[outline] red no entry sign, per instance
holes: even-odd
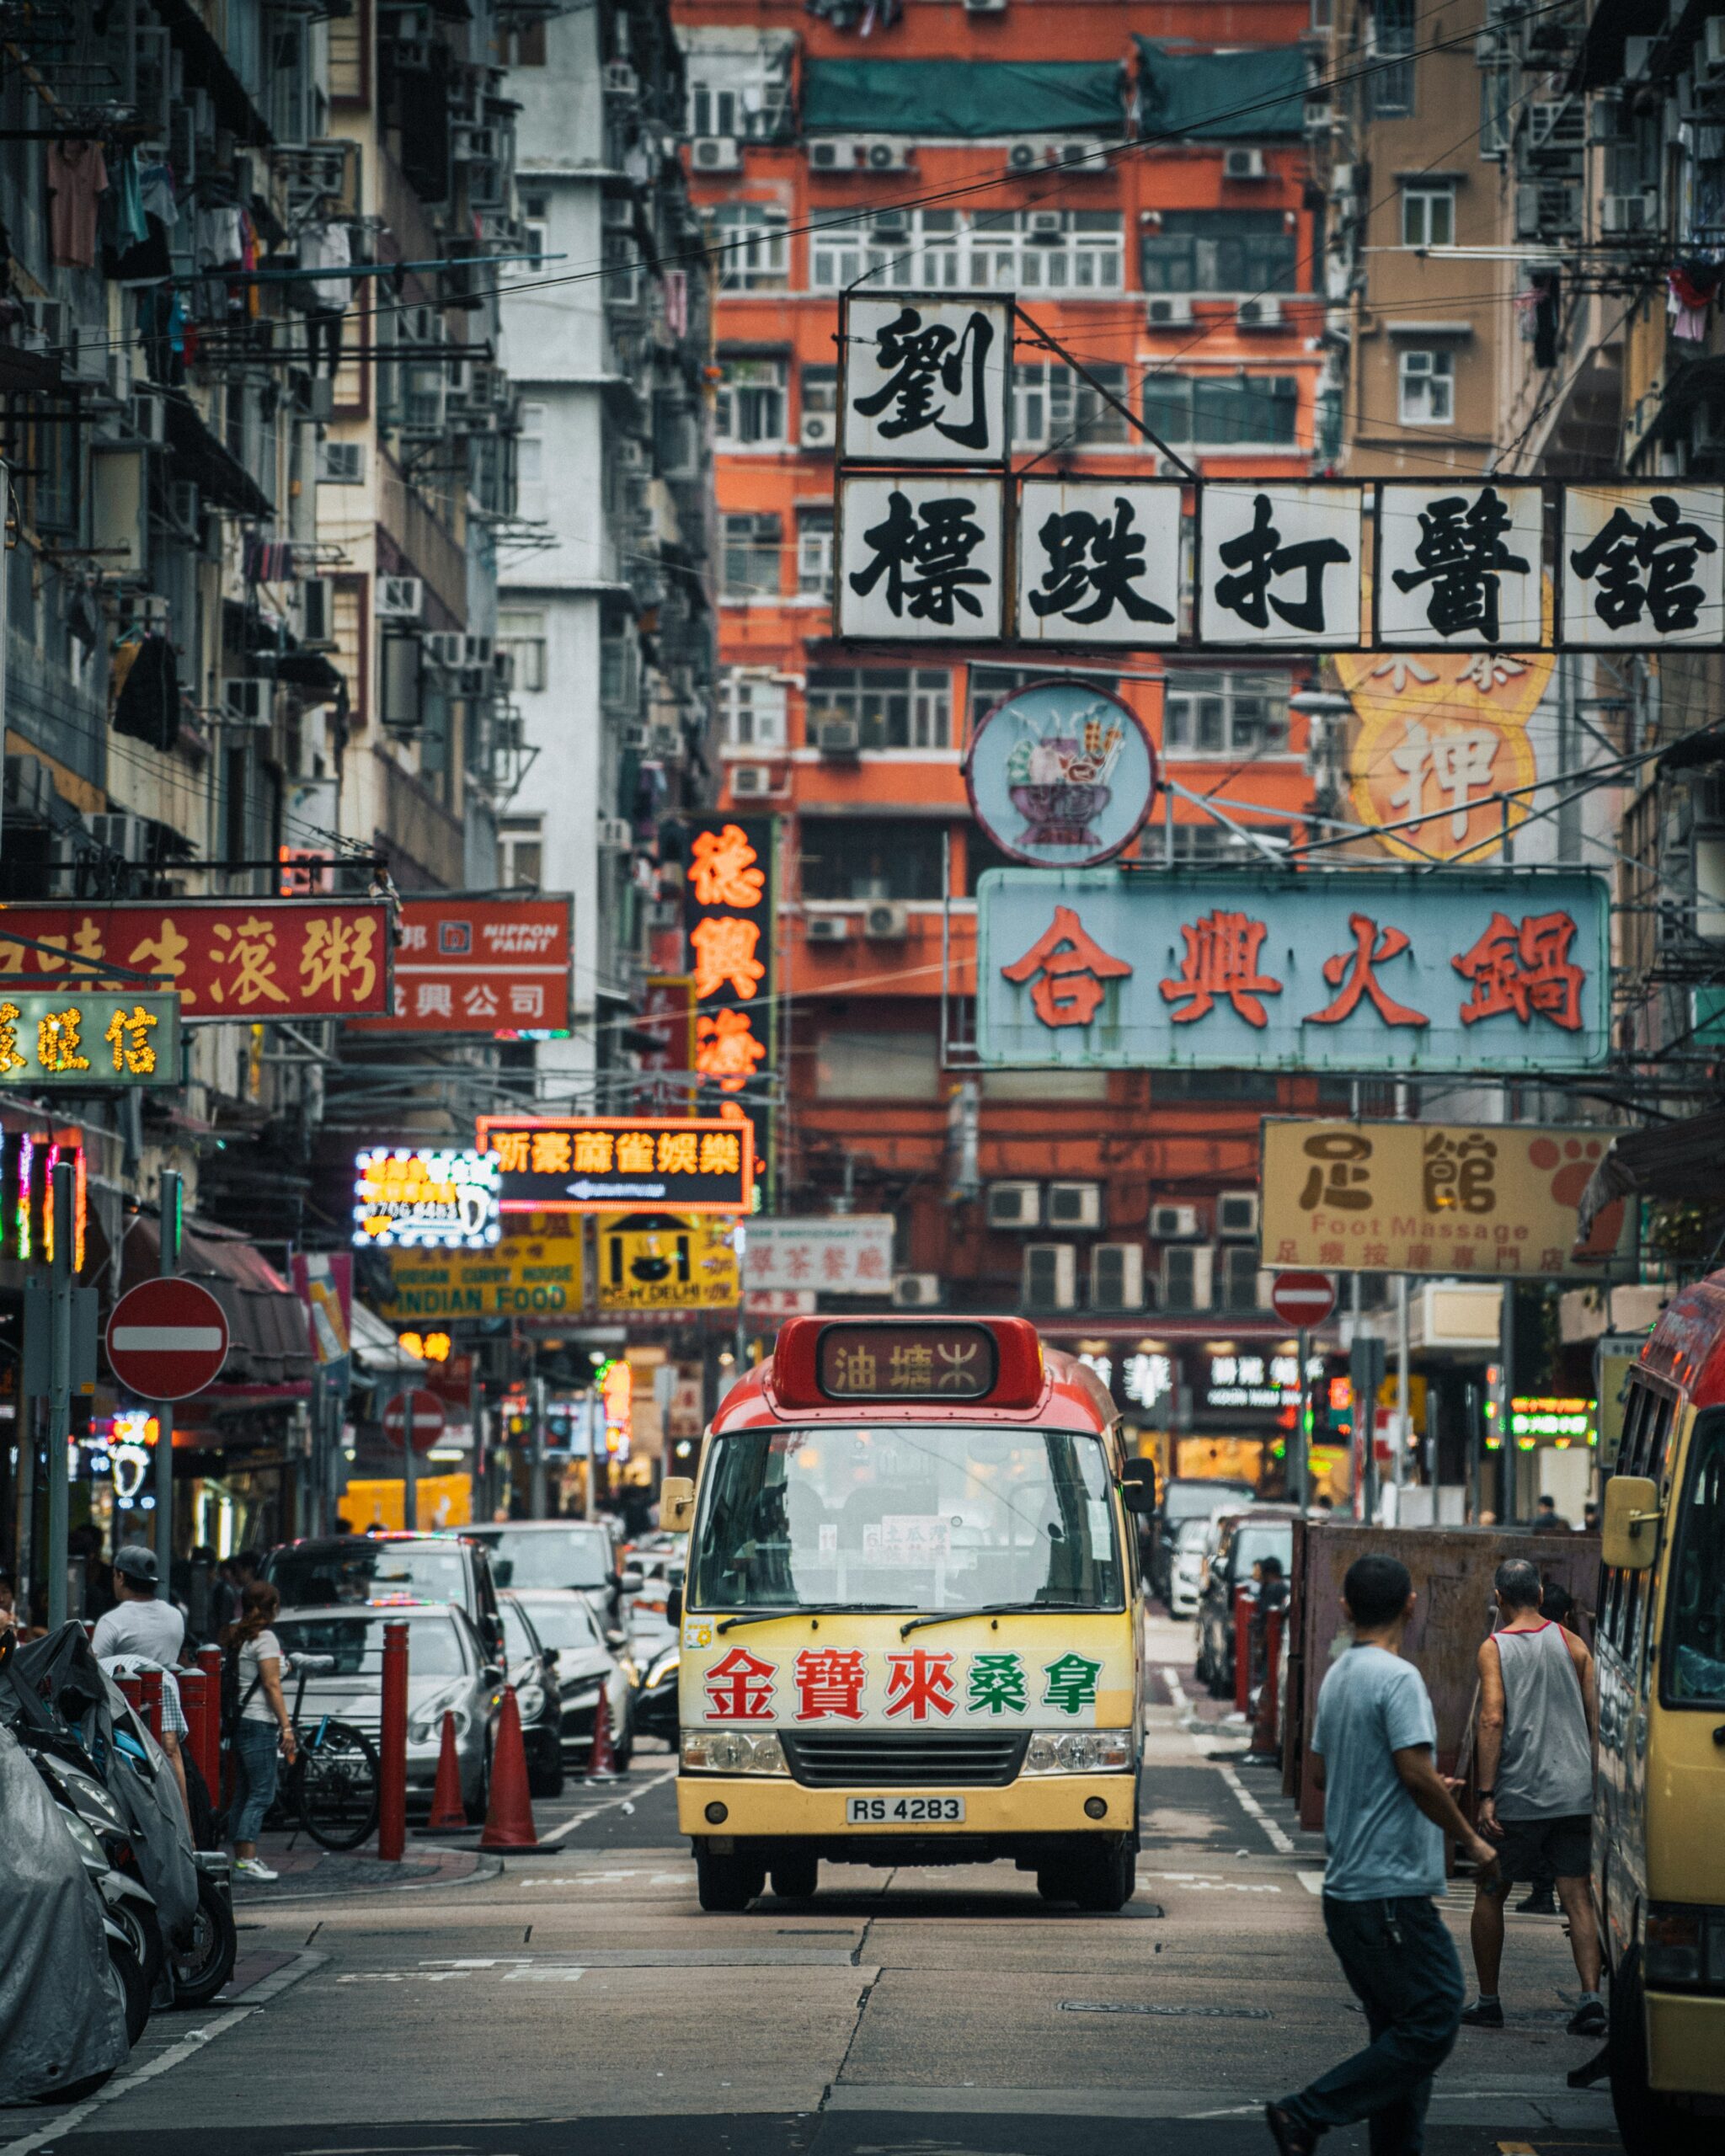
[[[382,1424],[386,1441],[395,1449],[403,1449],[404,1410],[411,1411],[414,1448],[416,1454],[425,1454],[431,1449],[445,1429],[444,1407],[434,1393],[419,1389],[409,1395],[395,1396],[386,1407]]]
[[[163,1402],[182,1401],[198,1394],[214,1381],[224,1366],[229,1347],[229,1328],[221,1305],[209,1290],[190,1280],[175,1277],[147,1281],[130,1290],[114,1308],[106,1332],[107,1357],[116,1379],[124,1388],[144,1399]]]
[[[1271,1307],[1284,1322],[1297,1328],[1309,1328],[1322,1323],[1333,1312],[1337,1292],[1327,1275],[1312,1271],[1289,1271],[1277,1273],[1271,1291]]]

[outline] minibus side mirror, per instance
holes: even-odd
[[[695,1489],[692,1479],[671,1476],[664,1480],[660,1492],[660,1524],[662,1529],[670,1532],[686,1532],[692,1526],[694,1509]]]
[[[1658,1551],[1658,1525],[1663,1516],[1658,1502],[1658,1485],[1650,1478],[1621,1476],[1610,1478],[1605,1484],[1601,1556],[1604,1566],[1639,1572],[1650,1568]]]
[[[665,1614],[668,1625],[674,1631],[681,1627],[683,1615],[683,1588],[680,1586],[673,1586],[667,1590]]]
[[[1121,1493],[1124,1504],[1129,1513],[1139,1515],[1153,1515],[1156,1508],[1156,1496],[1153,1483],[1138,1479],[1131,1479],[1122,1481]]]

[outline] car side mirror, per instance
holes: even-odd
[[[489,1684],[498,1684],[503,1682],[506,1673],[504,1668],[495,1662],[488,1662],[481,1669],[482,1680]]]
[[[683,1616],[684,1593],[681,1586],[671,1586],[667,1592],[665,1612],[667,1623],[673,1630],[681,1628]]]
[[[608,1629],[606,1635],[606,1644],[613,1650],[627,1647],[628,1642],[627,1635],[619,1629]]]
[[[638,1570],[629,1569],[622,1572],[617,1582],[620,1592],[625,1594],[638,1593],[644,1586],[644,1575]]]

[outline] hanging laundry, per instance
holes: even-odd
[[[147,216],[156,217],[170,230],[179,220],[173,168],[164,163],[156,162],[142,168],[140,175],[141,200]]]
[[[104,269],[105,276],[128,287],[158,283],[171,275],[173,266],[166,224],[158,217],[146,212],[146,237],[121,249],[104,249]]]
[[[148,228],[143,204],[140,177],[142,160],[136,149],[127,154],[110,173],[113,196],[109,205],[114,218],[114,229],[120,251],[142,243],[148,237]]]
[[[254,534],[248,534],[243,545],[243,571],[246,582],[252,584],[293,581],[294,575],[294,551],[291,543],[266,541]]]
[[[200,268],[223,268],[240,264],[243,257],[243,236],[241,212],[235,205],[220,205],[199,210],[196,221],[195,259]]]
[[[113,677],[117,686],[112,723],[115,731],[137,739],[163,751],[173,749],[179,735],[179,696],[174,649],[166,637],[152,632],[122,646],[114,657]]]
[[[58,266],[81,268],[93,267],[99,199],[109,185],[106,165],[99,142],[56,141],[48,146],[47,182],[51,195],[50,232],[52,261]]]
[[[297,259],[301,269],[310,271],[350,265],[352,259],[349,234],[346,226],[333,221],[319,221],[303,227],[297,238]],[[350,294],[352,280],[346,277],[313,278],[311,288],[319,309],[345,311]]]

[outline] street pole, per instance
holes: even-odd
[[[1407,1444],[1410,1434],[1409,1339],[1409,1303],[1407,1276],[1404,1273],[1397,1275],[1397,1428],[1393,1462],[1393,1480],[1398,1492],[1406,1481]]]
[[[1310,1380],[1307,1371],[1310,1348],[1310,1332],[1303,1327],[1297,1332],[1296,1343],[1299,1377],[1300,1407],[1296,1423],[1294,1470],[1291,1479],[1292,1498],[1303,1513],[1310,1502],[1310,1439],[1307,1429]]]
[[[548,1518],[547,1447],[547,1380],[542,1376],[535,1376],[531,1382],[531,1518],[537,1522]]]
[[[1500,1354],[1500,1380],[1498,1423],[1499,1440],[1498,1510],[1499,1525],[1509,1524],[1515,1512],[1515,1447],[1511,1426],[1510,1402],[1514,1391],[1514,1311],[1513,1283],[1506,1278],[1501,1284]]]
[[[69,1520],[68,1453],[70,1416],[74,1238],[74,1170],[69,1161],[54,1166],[51,1194],[56,1241],[50,1276],[51,1358],[48,1447],[47,1598],[49,1630],[54,1631],[67,1622]]]
[[[173,1448],[174,1410],[173,1403],[163,1401],[157,1406],[156,1518],[155,1541],[158,1569],[158,1598],[171,1601],[171,1570],[173,1556],[174,1508]],[[178,1273],[183,1198],[180,1172],[165,1169],[160,1178],[160,1223],[158,1278],[174,1278]]]
[[[414,1438],[414,1389],[411,1385],[399,1396],[403,1412],[403,1527],[408,1533],[417,1532],[417,1457]]]
[[[585,1405],[585,1424],[586,1438],[586,1465],[584,1480],[584,1517],[590,1522],[595,1516],[595,1480],[597,1455],[603,1433],[603,1421],[599,1396],[590,1390]]]

